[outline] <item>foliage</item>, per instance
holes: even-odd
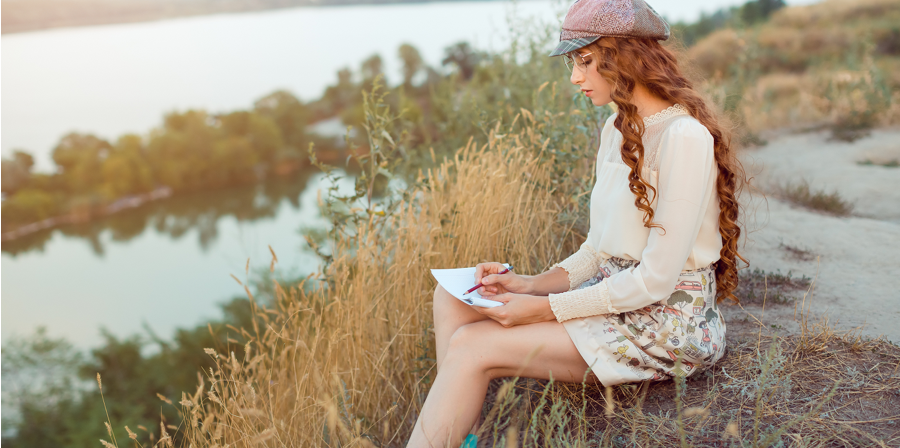
[[[829,193],[822,190],[815,191],[806,179],[802,179],[796,182],[786,182],[775,187],[775,194],[780,198],[789,202],[809,209],[823,212],[837,216],[847,216],[851,214],[853,209],[853,204],[840,197],[839,193],[835,191]]]
[[[124,422],[152,441],[155,436],[150,432],[159,425],[160,418],[168,424],[177,423],[178,414],[172,408],[159,405],[174,398],[179,401],[182,391],[194,390],[199,378],[198,373],[216,365],[211,359],[197,355],[207,346],[244,356],[243,334],[235,328],[252,328],[254,308],[250,300],[237,298],[222,306],[224,318],[194,328],[177,330],[171,341],[165,341],[149,332],[149,338],[137,336],[120,339],[104,331],[105,343],[85,356],[63,339],[52,338],[41,328],[33,335],[3,340],[3,444],[11,447],[70,446],[93,446],[99,438],[108,436],[102,422],[108,419],[94,379],[99,372],[103,380],[103,394],[116,399],[108,401],[108,416],[114,422]],[[122,427],[117,425],[115,430],[120,441],[129,438]]]
[[[106,344],[80,360],[64,343],[39,336],[21,347],[36,353],[63,353],[38,359],[33,365],[48,365],[59,360],[79,366],[80,379],[54,385],[53,394],[26,394],[16,402],[19,421],[4,421],[4,442],[13,446],[73,446],[91,443],[104,436],[105,412],[97,390],[77,385],[100,372],[117,440],[128,440],[123,426],[140,429],[139,440],[155,443],[159,424],[179,442],[201,447],[226,442],[236,444],[402,446],[435,373],[428,303],[433,284],[425,269],[409,268],[438,264],[450,266],[504,258],[534,274],[578,247],[583,238],[598,126],[611,110],[595,108],[569,86],[561,63],[545,57],[549,28],[518,26],[509,52],[486,55],[462,43],[447,48],[443,64],[454,69],[448,76],[424,65],[416,49],[407,43],[398,50],[405,71],[401,86],[382,86],[382,58],[369,57],[357,74],[344,68],[319,99],[305,104],[284,91],[257,100],[252,110],[215,115],[200,111],[173,112],[148,136],[124,136],[112,144],[90,135],[70,134],[59,143],[58,174],[34,174],[25,155],[3,161],[3,219],[23,223],[65,212],[78,202],[105,201],[164,185],[178,189],[182,199],[197,191],[254,181],[280,163],[309,156],[333,181],[321,204],[332,226],[308,240],[324,259],[322,271],[306,280],[257,284],[257,295],[231,301],[222,320],[178,333],[173,340],[107,337]],[[889,433],[878,425],[862,428],[837,405],[821,416],[840,378],[859,377],[835,368],[836,360],[852,359],[870,375],[868,399],[886,399],[885,409],[897,409],[893,396],[880,397],[897,382],[885,365],[896,365],[897,347],[835,335],[826,328],[794,338],[771,338],[769,347],[734,340],[722,367],[697,382],[593,389],[582,386],[520,379],[494,384],[480,431],[485,445],[634,446],[769,446],[801,439],[803,444],[862,446]],[[810,18],[784,7],[767,19],[780,2],[756,1],[692,28],[696,40],[716,29],[690,51],[709,77],[704,89],[726,109],[748,118],[787,97],[776,88],[828,72],[847,29],[834,25],[834,38],[813,31],[835,17],[820,14]],[[314,121],[338,116],[366,133],[346,136],[347,154],[358,172],[352,193],[339,193],[337,172],[319,160],[325,145],[308,131]],[[896,14],[891,2],[869,0],[857,10],[841,11],[850,28],[875,22],[874,53],[893,55],[893,33],[872,17]],[[175,237],[201,220],[197,213],[233,213],[178,210],[177,197],[155,220]],[[862,84],[833,84],[835,95],[876,92],[893,82],[885,77],[862,75]],[[773,281],[795,290],[809,281],[779,274],[751,273],[766,289]],[[116,222],[114,232],[123,238],[151,223],[150,213],[136,222]],[[4,345],[4,369],[20,371]],[[751,285],[751,302],[759,298],[759,282]],[[213,238],[216,229],[202,228],[201,238]],[[799,37],[785,30],[793,26],[805,30]],[[254,200],[252,195],[238,198],[241,207]],[[262,206],[251,213],[271,213]],[[812,67],[823,71],[797,74]]]
[[[711,14],[702,13],[697,21],[690,23],[679,22],[672,25],[672,34],[678,38],[685,46],[692,46],[704,37],[717,30],[728,27],[740,28],[766,21],[774,12],[787,5],[783,0],[752,0],[741,5],[720,9]]]

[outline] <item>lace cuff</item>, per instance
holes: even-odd
[[[550,267],[559,267],[563,269],[567,272],[570,285],[569,291],[573,290],[592,277],[600,271],[600,266],[602,259],[599,254],[587,245],[583,244],[579,250],[564,260]]]
[[[558,294],[550,294],[549,298],[551,309],[559,322],[563,322],[574,318],[585,317],[603,314],[617,314],[620,312],[612,307],[609,298],[609,291],[605,282],[602,282],[589,287]]]

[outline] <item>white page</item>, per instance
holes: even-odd
[[[496,301],[482,298],[477,290],[464,295],[466,291],[476,285],[475,278],[476,267],[468,267],[470,268],[448,269],[431,269],[431,272],[440,285],[452,295],[467,304],[484,307],[491,307],[502,306],[503,302]],[[510,264],[503,264],[508,268]]]

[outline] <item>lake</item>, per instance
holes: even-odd
[[[478,48],[499,50],[509,42],[505,17],[509,11],[555,24],[566,3],[522,0],[514,5],[506,2],[468,2],[300,8],[175,19],[154,22],[39,31],[2,36],[2,153],[7,156],[16,147],[34,153],[38,170],[51,170],[50,151],[62,135],[74,129],[112,139],[126,132],[145,133],[160,123],[164,112],[197,108],[218,112],[249,108],[253,101],[277,89],[288,89],[306,101],[317,97],[345,65],[355,69],[369,54],[380,53],[389,82],[400,80],[397,49],[404,41],[416,45],[429,65],[439,66],[445,47],[465,39]],[[228,274],[245,280],[245,265],[249,257],[252,273],[269,267],[269,244],[280,257],[279,272],[286,277],[314,271],[317,259],[302,250],[301,226],[323,225],[315,204],[320,175],[299,175],[289,179],[277,179],[261,185],[165,199],[84,225],[69,226],[2,244],[2,336],[29,334],[39,325],[47,326],[50,335],[66,337],[82,349],[99,343],[101,325],[120,337],[140,332],[144,323],[165,339],[176,327],[194,325],[218,316],[217,304],[244,291]],[[656,1],[657,10],[671,18],[693,20],[703,11],[741,2],[736,0]]]

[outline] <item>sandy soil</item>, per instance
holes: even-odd
[[[766,146],[745,151],[745,163],[749,171],[755,171],[755,182],[766,192],[771,192],[771,184],[805,178],[815,190],[835,191],[854,204],[854,214],[848,217],[837,217],[802,208],[774,198],[770,193],[766,198],[756,193],[742,198],[748,209],[745,246],[742,251],[753,267],[767,271],[805,275],[814,279],[810,293],[806,299],[812,317],[827,317],[834,327],[846,330],[861,327],[861,334],[873,337],[883,335],[893,343],[900,343],[900,168],[857,164],[862,160],[882,161],[900,158],[900,128],[875,131],[871,136],[853,143],[829,141],[826,133],[791,135],[771,139]],[[789,332],[797,329],[793,305],[767,306],[764,325],[779,325]],[[762,318],[761,307],[746,307],[746,312]],[[740,320],[744,311],[738,309],[730,312],[732,320]]]

